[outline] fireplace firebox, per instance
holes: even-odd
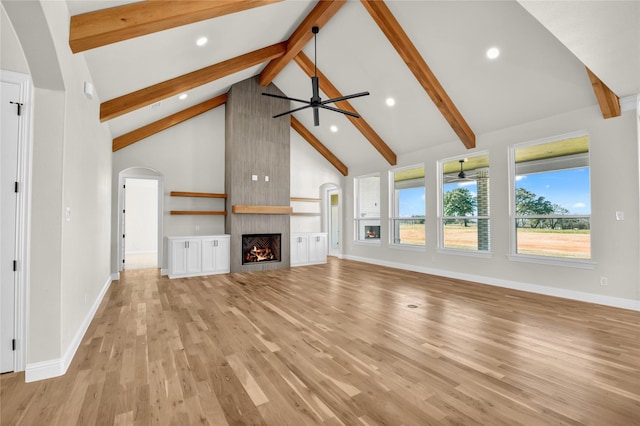
[[[246,264],[268,262],[281,262],[281,234],[244,234],[242,237],[242,265]]]

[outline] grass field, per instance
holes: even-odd
[[[590,259],[590,231],[560,230],[519,228],[517,234],[518,254],[526,254],[583,259]],[[477,249],[477,228],[473,226],[465,227],[461,225],[445,225],[445,248],[451,248],[473,250]],[[402,244],[423,245],[425,240],[424,225],[406,225],[401,228],[400,233]]]

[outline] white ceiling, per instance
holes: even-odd
[[[597,103],[583,64],[587,64],[609,87],[621,97],[640,93],[640,1],[549,2],[481,1],[387,1],[388,6],[431,68],[476,135],[561,113]],[[462,144],[359,1],[349,1],[320,31],[318,38],[318,67],[344,95],[368,90],[371,96],[354,99],[350,102],[398,156],[441,143]],[[84,52],[99,99],[103,102],[162,81],[286,40],[314,6],[315,2],[290,0],[129,40]],[[321,141],[348,166],[385,163],[382,157],[343,115],[321,109],[319,127],[314,127],[310,109],[294,114]],[[226,92],[233,83],[260,73],[263,64],[190,91],[187,100],[167,99],[157,108],[146,107],[109,121],[110,132],[115,137]],[[306,99],[311,97],[311,79],[292,61],[273,81],[288,96]],[[66,0],[72,15],[128,2]],[[500,47],[501,56],[491,62],[484,53],[492,46]],[[196,47],[195,39],[206,35],[210,41],[205,47]],[[391,108],[384,104],[388,96],[396,98],[396,105]],[[303,51],[313,60],[312,41]],[[340,130],[334,134],[328,129],[335,124]]]

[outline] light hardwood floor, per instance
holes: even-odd
[[[639,313],[509,290],[333,258],[329,264],[258,273],[244,273],[172,280],[159,276],[158,270],[127,271],[111,286],[65,377],[26,384],[22,373],[1,376],[1,425],[124,425],[128,424],[291,425],[640,425],[640,356]]]

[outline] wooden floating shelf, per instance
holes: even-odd
[[[273,214],[290,215],[292,212],[292,207],[288,206],[264,206],[250,205],[252,206],[244,205],[235,205],[231,207],[234,214]]]
[[[190,197],[213,198],[227,198],[227,194],[215,193],[192,192],[171,191],[169,196]]]
[[[170,211],[171,216],[172,215],[227,215],[227,211]]]
[[[292,212],[291,215],[294,216],[321,216],[321,213],[305,212]]]
[[[313,198],[295,197],[291,197],[290,199],[291,201],[302,202],[321,202],[321,199],[319,198]]]

